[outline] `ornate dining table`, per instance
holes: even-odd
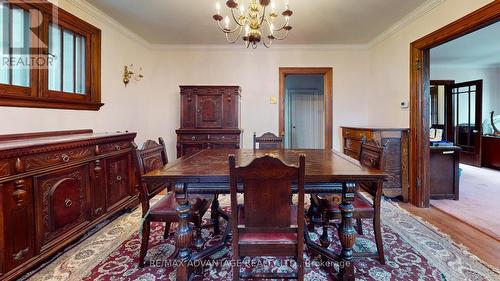
[[[206,258],[224,247],[223,242],[217,245],[201,251],[202,242],[194,239],[193,229],[190,223],[191,206],[189,202],[189,194],[216,194],[212,206],[212,218],[215,234],[219,234],[219,214],[228,219],[221,210],[217,198],[218,194],[229,194],[229,172],[228,155],[232,154],[236,156],[238,166],[245,166],[257,157],[267,154],[273,155],[288,164],[298,164],[299,154],[306,154],[305,183],[305,193],[333,194],[342,198],[340,206],[342,217],[338,233],[342,249],[341,253],[336,254],[328,253],[324,256],[339,263],[339,272],[338,276],[340,280],[354,280],[353,248],[356,238],[356,232],[352,224],[353,201],[359,182],[374,182],[381,184],[388,176],[381,171],[362,167],[359,162],[339,152],[328,149],[292,149],[270,150],[234,149],[207,149],[191,155],[182,157],[168,164],[162,168],[146,174],[143,179],[147,184],[168,183],[173,185],[178,205],[177,209],[179,221],[176,231],[176,247],[178,248],[176,276],[177,280],[190,280],[195,271],[195,262]],[[312,250],[320,254],[326,254],[326,250],[308,240],[306,244]],[[226,227],[225,235],[229,235],[228,231],[231,227]],[[297,188],[292,185],[292,190]]]

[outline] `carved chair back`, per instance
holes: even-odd
[[[169,184],[157,183],[159,184],[145,184],[142,179],[142,175],[154,170],[161,168],[168,163],[168,158],[166,152],[166,148],[164,140],[160,136],[159,143],[152,140],[147,140],[143,145],[141,149],[137,149],[137,147],[134,143],[136,150],[134,154],[134,160],[136,168],[136,174],[138,179],[141,203],[142,207],[143,215],[145,215],[149,209],[150,205],[149,200],[166,188],[170,188]]]
[[[257,143],[259,143],[259,149],[281,149],[283,146],[283,138],[279,137],[274,134],[270,132],[268,132],[261,135],[263,136],[257,137],[255,132],[253,135],[253,150],[257,149]]]
[[[386,145],[379,145],[377,142],[370,140],[367,141],[363,141],[361,145],[360,154],[360,158],[359,160],[362,166],[373,169],[384,170],[385,164]],[[373,186],[363,183],[359,185],[373,195],[377,192],[370,187]]]
[[[237,193],[237,186],[239,181],[243,186],[242,192],[244,199],[243,210],[244,218],[244,225],[239,225],[239,223],[233,223],[233,239],[238,240],[238,232],[254,233],[259,232],[298,232],[299,240],[303,233],[304,217],[304,190],[305,156],[300,154],[299,161],[299,167],[286,165],[279,159],[273,156],[267,155],[254,159],[249,165],[242,167],[236,167],[236,160],[234,155],[229,155],[230,175],[230,183],[231,205],[231,210],[238,210]],[[292,206],[290,200],[292,193],[292,182],[298,185],[297,225],[291,225],[291,218]],[[232,211],[232,222],[238,222],[238,211]]]

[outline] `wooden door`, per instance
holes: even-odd
[[[196,103],[196,128],[222,128],[222,95],[218,93],[209,93],[205,95],[198,95]]]
[[[308,148],[313,149],[320,149],[324,147],[324,112],[323,95],[316,89],[306,89],[294,90],[288,90],[288,120],[286,120],[289,126],[285,132],[285,135],[288,140],[288,147],[295,149],[304,149]]]
[[[85,164],[80,166],[70,168],[39,176],[34,177],[35,197],[37,232],[37,246],[38,250],[43,250],[49,247],[50,244],[63,240],[65,234],[73,230],[84,226],[90,221],[89,212],[89,199],[90,195],[89,182],[89,166]]]
[[[460,162],[466,164],[477,166],[481,166],[481,146],[482,124],[482,80],[475,80],[456,84],[451,87],[451,92],[447,99],[448,114],[451,115],[451,122],[447,124],[448,137],[458,146],[462,148],[460,155]]]
[[[110,210],[125,200],[129,198],[132,193],[133,188],[132,183],[132,175],[130,174],[131,168],[131,154],[124,154],[106,160],[107,162],[106,170],[107,176],[107,188],[106,192],[107,196],[107,209]]]

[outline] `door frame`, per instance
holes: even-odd
[[[409,202],[418,207],[429,207],[430,203],[430,158],[429,135],[430,85],[430,49],[477,30],[496,22],[500,20],[500,1],[496,0],[477,10],[419,39],[410,44],[410,101],[411,105],[410,114],[410,126],[411,130],[410,147],[410,179]]]
[[[460,151],[460,163],[466,164],[474,166],[480,167],[482,162],[482,144],[481,146],[483,129],[482,126],[482,108],[483,80],[482,79],[478,80],[467,81],[463,82],[454,84],[450,90],[449,95],[446,100],[446,107],[452,107],[452,98],[454,94],[452,93],[451,89],[455,87],[459,88],[468,86],[474,83],[476,87],[475,92],[476,96],[475,101],[475,112],[474,121],[475,125],[479,127],[475,141],[476,146],[477,150],[475,152],[472,158],[469,153],[464,150]],[[454,120],[452,116],[450,116],[451,121],[449,127],[450,128],[454,128]],[[453,130],[454,143],[456,143],[456,130]],[[470,115],[470,108],[469,106],[469,117]]]
[[[324,145],[325,149],[332,149],[333,140],[333,67],[280,67],[279,70],[279,135],[284,138],[285,132],[285,98],[286,94],[285,79],[286,75],[323,75],[324,85],[324,112],[325,120],[324,124],[325,128],[325,138]]]

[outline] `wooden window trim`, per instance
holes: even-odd
[[[42,43],[48,47],[49,26],[52,21],[54,12],[57,13],[56,23],[62,27],[75,33],[85,38],[85,95],[74,93],[67,93],[62,91],[50,91],[48,88],[48,68],[44,67],[32,66],[30,70],[30,86],[26,87],[4,84],[0,84],[0,106],[43,108],[68,109],[81,110],[99,110],[103,103],[101,103],[101,30],[58,7],[45,0],[42,2],[33,3],[28,0],[16,0],[15,3],[8,0],[8,3],[24,9],[37,9],[43,14],[43,22],[38,28],[31,28],[32,34],[32,48],[30,53],[32,57],[47,59],[48,55],[48,50],[42,47]],[[30,13],[31,20],[37,20],[38,13]]]

